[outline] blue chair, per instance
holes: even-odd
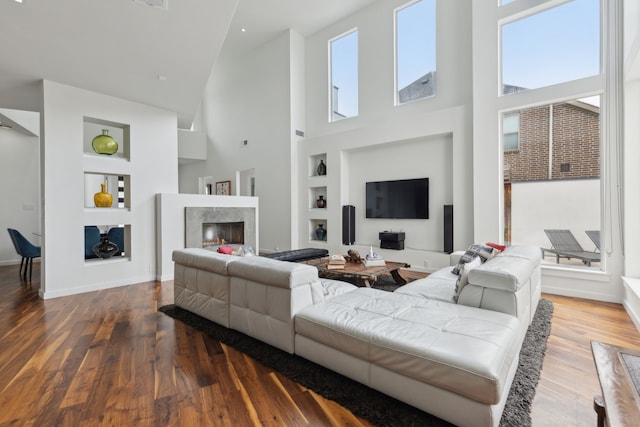
[[[33,259],[36,258],[41,257],[41,248],[32,244],[18,231],[14,229],[8,228],[7,230],[13,243],[16,252],[21,256],[20,275],[27,281],[27,268],[29,268],[29,281],[31,281]],[[24,272],[23,269],[23,264],[24,266]]]
[[[114,256],[121,256],[125,252],[124,231],[124,227],[113,227],[108,230],[107,236],[108,240],[114,243],[118,246],[119,250]]]
[[[85,259],[89,259],[98,257],[94,253],[92,249],[96,244],[100,243],[100,232],[97,226],[85,226]]]

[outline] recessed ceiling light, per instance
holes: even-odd
[[[246,32],[246,30],[247,29],[243,28],[242,27],[241,32]]]
[[[23,0],[14,0],[14,1],[19,3],[23,3]]]
[[[158,74],[157,78],[158,78],[159,81],[166,81],[167,79],[168,78],[164,75]]]

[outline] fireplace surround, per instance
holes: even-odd
[[[203,248],[215,251],[220,245],[229,245],[234,247],[247,246],[256,247],[255,236],[256,236],[255,209],[246,207],[185,207],[185,248]]]

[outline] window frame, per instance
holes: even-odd
[[[502,142],[503,152],[512,152],[520,150],[520,110],[516,111],[504,112],[501,114],[502,118],[502,130],[501,134]],[[504,131],[505,127],[505,118],[514,116],[517,116],[517,130],[514,132],[508,132],[508,133]],[[511,147],[507,148],[506,143],[506,136],[516,134],[516,142],[515,147]]]
[[[359,59],[359,30],[357,26],[328,40],[327,44],[328,64],[328,119],[329,123],[339,122],[346,119],[357,117],[359,116],[359,64],[360,66]],[[356,86],[356,114],[339,118],[334,118],[334,113],[338,113],[334,109],[334,91],[333,60],[333,42],[334,42],[356,33],[356,75],[357,79]]]
[[[434,63],[434,69],[431,71],[434,73],[433,90],[433,94],[429,96],[426,96],[401,102],[400,97],[400,90],[398,82],[399,76],[399,60],[398,55],[399,51],[398,22],[398,13],[407,9],[424,0],[412,0],[394,9],[393,13],[394,27],[394,105],[397,106],[408,104],[418,101],[434,98],[437,94],[437,51],[438,47],[437,38],[437,1],[433,0],[434,26],[434,41],[433,45]]]

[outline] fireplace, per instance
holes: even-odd
[[[256,248],[257,227],[256,220],[256,209],[243,207],[185,207],[185,248],[203,248],[216,251],[219,246],[230,245],[236,249],[242,246],[249,246]]]
[[[216,248],[222,245],[244,245],[244,222],[228,222],[224,223],[202,223],[202,247],[207,249],[212,248]]]

